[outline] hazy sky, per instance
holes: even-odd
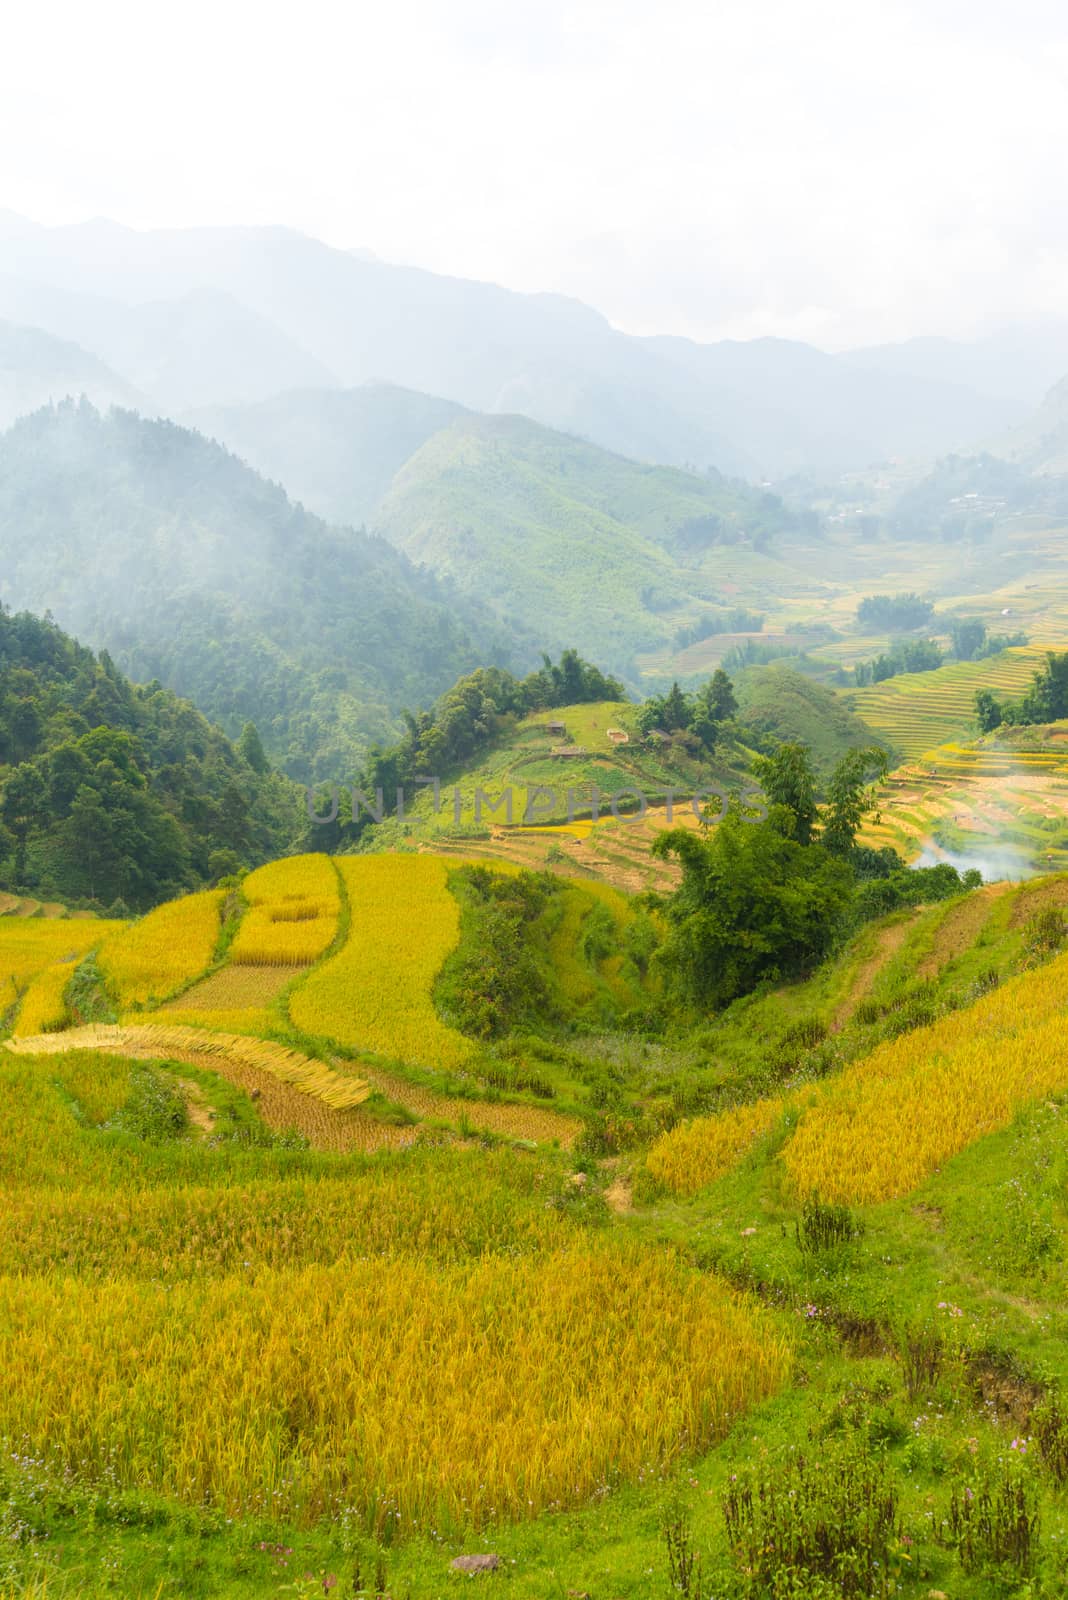
[[[287,223],[339,245],[464,276],[579,295],[631,332],[673,331],[700,337],[778,333],[834,347],[934,331],[957,333],[1050,312],[1068,316],[1068,6],[1049,0],[592,0],[571,6],[552,0],[359,0],[339,5],[187,0],[178,8],[127,0],[41,0],[6,8],[0,66],[0,205],[49,223],[106,215],[138,227],[236,221]]]

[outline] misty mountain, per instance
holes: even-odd
[[[226,294],[249,315],[244,336],[268,350],[259,366],[250,356],[239,374],[226,360],[215,373],[208,355],[195,364],[198,384],[169,382],[170,393],[199,391],[192,404],[229,404],[234,398],[265,399],[285,388],[390,382],[489,413],[517,412],[639,459],[760,476],[805,469],[842,470],[900,454],[935,456],[1007,426],[1020,411],[1020,393],[989,392],[961,379],[891,370],[891,357],[834,356],[784,340],[698,344],[684,339],[635,339],[616,330],[597,311],[560,295],[518,293],[338,250],[283,228],[223,228],[138,232],[104,221],[48,230],[9,216],[0,217],[0,234],[9,282],[0,293],[0,315],[15,316],[28,291],[80,295],[86,315],[96,303],[105,326],[99,333],[79,322],[77,339],[109,361],[123,307],[138,328],[152,302],[164,324],[191,295]],[[32,321],[69,337],[39,298]],[[122,365],[123,374],[151,389],[148,357],[140,375]],[[318,375],[292,376],[288,368],[315,363]]]
[[[52,612],[57,622],[95,648],[106,648],[122,670],[140,681],[156,680],[188,697],[233,736],[247,718],[257,722],[266,745],[294,776],[344,777],[371,740],[388,738],[397,730],[401,708],[426,704],[464,672],[486,662],[526,664],[536,654],[528,643],[506,645],[475,604],[449,592],[384,540],[325,524],[215,444],[170,422],[149,422],[121,410],[103,417],[86,403],[67,403],[23,418],[0,437],[0,599],[16,608]]]
[[[215,407],[191,411],[184,420],[201,432],[216,439],[265,476],[284,485],[290,495],[324,518],[356,527],[370,522],[396,473],[429,438],[465,413],[463,408],[449,401],[384,384],[369,384],[356,389],[297,390],[248,406]]]
[[[1064,377],[1052,387],[1039,408],[1023,423],[991,443],[989,449],[997,455],[1041,477],[1068,475],[1068,377]]]
[[[125,377],[130,385],[120,403],[129,404],[135,389],[141,393],[140,410],[176,413],[204,404],[239,404],[292,388],[337,384],[331,369],[307,354],[277,328],[227,293],[201,286],[175,298],[128,305],[114,299],[0,273],[0,315],[50,329],[65,339],[73,340]]]
[[[1036,406],[1044,393],[1068,371],[1068,321],[1026,322],[968,341],[929,337],[914,338],[895,344],[858,349],[839,356],[840,362],[875,372],[968,388],[1012,407],[1012,421]]]
[[[136,390],[97,358],[72,342],[57,338],[34,327],[25,327],[0,321],[0,430],[15,419],[53,401],[84,394],[97,405],[105,408],[113,404],[129,406],[143,403]]]
[[[486,415],[390,385],[371,385],[355,390],[303,391],[249,407],[193,412],[189,418],[317,513],[337,522],[366,525],[476,599],[521,632],[534,623],[543,648],[558,650],[581,638],[607,667],[636,682],[635,655],[670,644],[683,623],[691,626],[728,605],[727,551],[736,564],[775,566],[767,547],[774,536],[815,528],[815,518],[797,519],[773,496],[709,470],[701,475],[639,463],[517,415]]]

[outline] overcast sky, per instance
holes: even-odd
[[[129,0],[41,0],[6,8],[0,58],[0,205],[50,224],[105,215],[136,226],[277,222],[387,258],[524,289],[557,289],[589,301],[627,331],[746,337],[765,333],[802,337],[831,348],[939,331],[957,335],[1044,313],[1068,313],[1068,5],[1048,0],[592,0],[567,6],[554,0],[353,0],[347,4],[186,0],[179,8]]]

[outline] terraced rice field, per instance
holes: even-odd
[[[248,906],[231,949],[229,958],[234,965],[303,966],[312,964],[324,954],[336,936],[340,911],[340,892],[337,873],[329,857],[319,854],[308,854],[271,863],[250,874],[242,887]]]
[[[46,967],[36,974],[30,982],[18,1010],[14,1031],[16,1037],[36,1034],[64,1027],[67,1021],[67,1011],[64,998],[65,991],[76,968],[78,957],[70,955],[67,959]]]
[[[474,1100],[445,1095],[374,1067],[360,1066],[370,1084],[389,1100],[404,1107],[419,1118],[492,1133],[505,1138],[528,1140],[537,1143],[557,1143],[563,1148],[570,1149],[584,1126],[580,1121],[538,1106]]]
[[[363,1103],[372,1092],[365,1081],[339,1073],[324,1063],[277,1042],[208,1032],[173,1024],[117,1025],[97,1024],[59,1034],[49,1034],[9,1041],[6,1047],[22,1054],[45,1054],[83,1049],[107,1052],[129,1058],[159,1059],[196,1057],[208,1060],[217,1058],[251,1065],[340,1111]]]
[[[448,887],[448,863],[436,856],[371,855],[337,858],[350,907],[350,928],[345,948],[315,970],[293,996],[289,1006],[292,1020],[306,1035],[334,1042],[343,1048],[447,1070],[460,1066],[474,1054],[473,1042],[441,1022],[433,1006],[432,987],[441,965],[459,939],[459,907]]]
[[[1026,877],[1031,872],[1063,871],[1068,865],[1068,745],[1053,729],[1038,749],[1016,749],[994,735],[971,747],[951,743],[893,772],[878,789],[880,819],[866,821],[860,840],[875,847],[891,845],[912,861],[933,842],[957,854],[990,860],[986,876]]]
[[[776,1159],[797,1199],[815,1193],[833,1203],[869,1205],[908,1194],[952,1157],[989,1133],[1007,1127],[1019,1110],[1036,1099],[1068,1090],[1068,1059],[1063,1048],[1068,990],[1068,954],[1011,979],[961,1013],[956,1011],[886,1042],[818,1086],[680,1125],[652,1145],[648,1158],[651,1172],[679,1194],[693,1194],[722,1175],[769,1129],[787,1115],[797,1122]]]
[[[123,1008],[165,1000],[175,990],[204,971],[212,959],[220,933],[220,915],[225,892],[212,889],[166,903],[103,943],[98,957],[101,969]]]
[[[548,869],[559,875],[602,884],[632,894],[652,888],[666,893],[677,885],[680,874],[677,865],[652,856],[649,849],[656,834],[671,826],[698,827],[698,823],[688,802],[677,802],[670,822],[664,806],[649,806],[644,817],[601,818],[596,824],[585,818],[567,826],[531,828],[496,828],[490,840],[434,841],[434,853],[537,871]]]
[[[103,940],[120,932],[126,925],[116,921],[31,919],[13,917],[0,920],[0,1014],[17,1001],[35,975],[54,964],[83,956]]]
[[[1035,645],[1013,648],[982,662],[955,662],[930,672],[898,675],[878,685],[850,692],[849,698],[857,714],[909,761],[937,747],[975,730],[975,693],[985,687],[999,697],[1016,698],[1029,686],[1033,675],[1044,663],[1044,651]]]
[[[160,1008],[158,1015],[176,1022],[182,1022],[226,1032],[253,1033],[269,1031],[272,1023],[271,1005],[288,985],[305,974],[306,966],[259,965],[229,965],[207,977]]]

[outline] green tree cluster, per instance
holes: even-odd
[[[858,605],[857,620],[861,628],[874,632],[887,632],[906,631],[923,627],[929,622],[933,611],[933,603],[912,592],[889,595],[865,596]]]
[[[770,756],[754,758],[752,771],[768,802],[766,818],[756,820],[736,798],[721,823],[703,834],[680,828],[658,835],[653,852],[679,860],[682,882],[666,906],[670,932],[659,956],[669,987],[687,1003],[702,1008],[722,1007],[761,984],[798,975],[815,967],[861,919],[923,898],[940,899],[981,882],[978,872],[960,876],[950,865],[910,873],[893,850],[875,851],[856,845],[859,827],[874,805],[870,782],[886,770],[886,753],[877,747],[848,751],[832,773],[822,805],[809,753],[802,745],[787,742]]]
[[[0,884],[108,907],[118,899],[136,911],[212,880],[221,864],[253,864],[281,853],[292,843],[300,822],[295,785],[269,770],[255,726],[246,727],[240,751],[190,705],[156,683],[136,687],[118,672],[107,653],[96,655],[67,636],[50,620],[0,609]]]
[[[1049,651],[1043,668],[1033,674],[1031,685],[1022,697],[1015,701],[999,701],[989,689],[978,690],[975,698],[976,720],[981,731],[987,734],[1003,724],[1013,726],[1046,723],[1068,717],[1068,652]]]
[[[667,733],[692,732],[708,750],[714,749],[724,725],[735,717],[737,702],[730,676],[721,668],[717,668],[711,677],[692,694],[684,693],[676,680],[666,695],[649,697],[642,705],[637,718],[639,730],[646,735],[656,729]]]

